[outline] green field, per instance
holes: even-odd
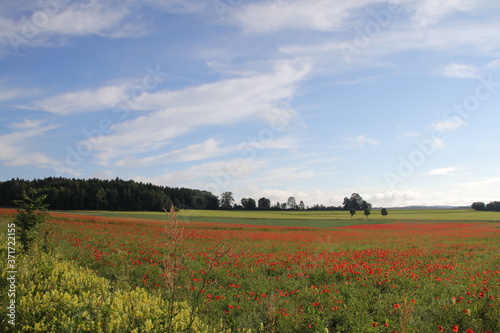
[[[358,224],[385,223],[400,221],[489,221],[496,222],[500,221],[500,212],[480,212],[469,209],[396,209],[389,211],[389,215],[383,218],[378,210],[373,210],[367,220],[362,211],[358,211],[351,220],[349,212],[345,211],[237,211],[215,210],[182,210],[178,212],[178,220],[193,221],[227,223],[283,226],[306,227],[334,227]],[[156,219],[165,219],[165,212],[126,212],[104,211],[71,211],[70,213],[110,217]]]

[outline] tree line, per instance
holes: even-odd
[[[487,204],[486,204],[483,202],[474,202],[471,206],[471,208],[477,211],[491,211],[500,212],[500,201],[494,201]]]
[[[282,203],[278,202],[272,204],[270,199],[263,197],[257,200],[250,198],[241,198],[241,204],[236,202],[232,192],[228,191],[222,193],[219,201],[221,209],[234,210],[371,210],[372,205],[366,201],[357,193],[353,193],[349,199],[349,197],[345,197],[342,205],[336,206],[325,206],[316,204],[310,207],[305,205],[304,201],[300,200],[297,204],[297,199],[294,197],[289,197],[287,201]]]
[[[358,194],[354,193],[349,197],[345,197],[341,206],[327,206],[315,204],[309,207],[302,201],[290,196],[286,202],[272,204],[269,198],[263,197],[257,200],[250,198],[242,198],[240,202],[236,203],[232,192],[224,192],[218,197],[210,192],[196,189],[167,187],[117,178],[113,180],[64,178],[48,177],[43,179],[26,180],[18,178],[0,182],[0,207],[12,207],[14,201],[21,198],[32,189],[46,196],[45,202],[53,210],[105,210],[128,211],[160,211],[164,207],[174,206],[180,209],[199,209],[266,210],[371,210],[371,204],[366,201]]]
[[[106,210],[129,211],[158,211],[165,207],[175,206],[181,209],[219,209],[219,199],[210,192],[200,190],[184,188],[173,188],[155,185],[148,183],[136,182],[132,180],[127,181],[117,178],[113,180],[87,179],[74,179],[49,177],[44,179],[26,180],[17,178],[0,183],[0,206],[7,207],[12,206],[13,201],[18,200],[23,197],[23,193],[28,193],[32,188],[47,196],[45,201],[52,210]]]

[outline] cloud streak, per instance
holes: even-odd
[[[436,130],[443,131],[456,130],[463,126],[467,124],[467,122],[461,118],[460,118],[456,116],[449,119],[436,122],[431,125],[431,128]]]
[[[334,31],[343,30],[345,21],[350,17],[349,12],[362,6],[367,5],[374,2],[371,0],[357,0],[346,2],[339,2],[334,5],[330,1],[324,0],[306,1],[290,0],[292,1],[265,1],[241,6],[243,8],[237,11],[234,16],[235,21],[247,32],[254,33],[267,33],[285,30],[301,30]]]
[[[44,134],[57,128],[57,125],[42,126],[42,122],[28,119],[24,119],[23,123],[14,123],[9,126],[16,130],[14,131],[0,136],[0,161],[3,161],[3,165],[17,167],[30,165],[43,168],[49,168],[54,161],[44,153],[34,151],[28,148],[41,138]]]
[[[110,38],[134,37],[142,35],[147,31],[146,27],[132,16],[133,8],[130,2],[119,3],[119,5],[113,1],[92,0],[88,2],[82,2],[78,1],[69,3],[61,0],[56,0],[49,2],[40,2],[35,5],[29,2],[21,2],[20,7],[25,11],[13,13],[12,7],[7,8],[11,16],[19,16],[18,20],[6,17],[0,17],[0,45],[6,50],[9,46],[17,53],[21,47],[45,47],[61,45],[65,43],[65,38],[94,35]]]
[[[456,174],[456,172],[461,170],[464,168],[460,166],[454,166],[452,167],[447,167],[430,170],[430,171],[425,174],[430,175],[445,175]]]
[[[32,108],[37,110],[41,110],[60,115],[67,115],[79,113],[100,111],[108,108],[112,108],[118,105],[120,101],[126,99],[128,89],[131,85],[125,84],[118,86],[107,86],[92,90],[84,90],[76,92],[65,93],[54,97],[34,102],[32,107],[28,106],[24,106],[24,108],[28,109]]]

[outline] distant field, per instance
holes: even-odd
[[[411,210],[399,209],[397,210],[389,210],[389,215],[384,219],[381,215],[379,210],[373,210],[367,221],[362,211],[358,211],[351,220],[349,212],[345,211],[242,211],[208,210],[181,210],[178,214],[178,220],[191,221],[212,222],[227,223],[282,226],[311,227],[335,227],[359,224],[385,223],[399,221],[500,221],[500,212],[477,212],[473,210],[461,209],[443,209]],[[123,212],[101,211],[72,211],[71,213],[100,216],[132,218],[159,219],[165,219],[165,212]]]

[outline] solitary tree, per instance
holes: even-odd
[[[289,197],[287,203],[288,208],[291,209],[297,209],[297,205],[295,197]]]
[[[344,210],[348,210],[352,208],[358,210],[371,209],[371,204],[364,200],[363,199],[358,193],[353,193],[350,198],[345,197],[342,205]]]
[[[18,207],[18,214],[15,219],[16,228],[19,240],[24,251],[29,251],[35,241],[39,231],[45,220],[48,214],[46,212],[48,205],[44,203],[47,195],[38,195],[38,191],[34,188],[30,188],[29,193],[23,192],[21,200],[15,200],[14,202]]]
[[[371,213],[371,210],[368,208],[367,207],[364,211],[364,215],[366,216],[366,219],[368,219],[368,217]]]
[[[233,193],[228,191],[221,193],[220,206],[221,208],[226,209],[231,209],[233,206],[234,199],[233,197]]]
[[[389,215],[388,214],[388,212],[386,208],[382,208],[381,213],[381,214],[385,220],[385,216]]]
[[[356,211],[354,208],[351,208],[350,211],[349,210],[351,217],[351,221],[354,215],[355,215]]]
[[[305,210],[305,205],[303,201],[301,200],[298,207],[299,207],[299,210]]]

